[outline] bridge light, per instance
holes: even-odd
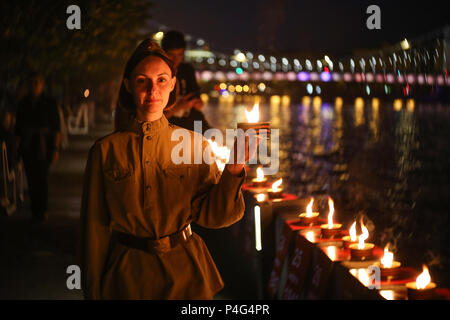
[[[237,67],[238,63],[237,65],[237,61],[233,60],[230,61],[230,66],[233,67]]]
[[[308,59],[307,58],[305,62],[307,70],[311,70],[310,71],[312,70],[312,65],[310,60]]]
[[[320,74],[320,78],[323,82],[327,82],[331,80],[331,74],[327,71],[329,70],[326,70]],[[325,68],[327,69],[326,66]]]
[[[275,57],[271,56],[270,57],[270,62],[274,64],[278,61],[277,60]]]
[[[400,42],[400,43],[402,50],[406,50],[410,49],[410,45],[407,39],[405,38],[404,40]]]
[[[306,86],[306,91],[307,89],[308,94],[312,94],[313,92],[313,87],[309,82]]]
[[[317,60],[317,67],[318,71],[321,71],[322,67],[322,62],[319,60]]]
[[[320,86],[317,85],[315,89],[316,89],[316,93],[320,95],[321,94],[321,90]]]
[[[242,92],[243,89],[241,85],[236,85],[235,89],[237,90],[235,91],[239,93]]]
[[[261,83],[258,84],[258,90],[262,92],[264,92],[266,88],[266,85],[265,84],[261,82]]]
[[[164,35],[165,34],[161,31],[158,31],[160,32],[155,33],[153,37],[153,39],[157,41],[161,41],[163,39]]]
[[[221,87],[219,88],[223,90],[227,89],[227,87],[226,83],[220,83],[219,87]]]
[[[249,86],[248,85],[244,85],[242,88],[244,92],[248,92],[249,90]]]
[[[235,92],[235,86],[233,85],[229,85],[228,87],[228,91],[231,92]]]
[[[246,59],[245,55],[241,52],[239,52],[239,53],[235,55],[235,59],[239,62],[243,62],[247,60]]]
[[[265,57],[264,56],[260,54],[258,57],[259,61],[264,62],[265,61]]]
[[[288,65],[288,60],[286,58],[282,58],[282,64],[284,65]]]

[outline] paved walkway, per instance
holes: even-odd
[[[79,227],[79,214],[82,190],[82,181],[88,150],[95,140],[111,131],[111,127],[104,125],[95,127],[87,136],[69,136],[69,147],[62,152],[59,162],[50,169],[49,190],[49,219],[42,224],[33,224],[30,220],[31,216],[27,193],[25,202],[20,210],[9,217],[0,216],[0,299],[83,299],[81,290],[69,290],[66,286],[67,275],[66,270],[69,265],[78,264],[77,257],[77,246]]]

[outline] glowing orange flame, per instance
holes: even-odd
[[[426,265],[423,265],[423,271],[416,279],[416,285],[417,289],[425,289],[431,281],[431,277],[429,273],[429,271]]]
[[[311,199],[308,205],[307,204],[306,213],[306,217],[312,217],[312,207],[314,202],[314,198],[311,198]]]
[[[315,238],[314,231],[308,231],[306,234],[307,241],[308,239],[310,242],[314,242],[315,240]]]
[[[220,146],[214,141],[210,139],[207,139],[215,158],[215,161],[219,169],[219,170],[223,172],[225,165],[229,160],[231,150],[226,146]]]
[[[259,105],[257,102],[255,105],[254,103],[253,109],[249,112],[246,110],[245,110],[247,118],[248,123],[255,123],[259,121]]]
[[[390,245],[386,245],[384,249],[384,255],[381,260],[381,262],[384,268],[390,268],[392,267],[393,257],[393,253],[388,250],[388,246]]]
[[[328,219],[328,228],[331,229],[332,229],[333,225],[333,221],[334,207],[334,201],[333,201],[330,196],[328,199],[329,210]]]
[[[279,179],[272,184],[272,191],[275,192],[281,191],[282,190],[278,187],[282,184],[282,178]]]
[[[352,242],[356,242],[357,241],[356,228],[356,221],[355,221],[350,228],[349,235],[350,233],[350,237]]]
[[[260,167],[258,167],[256,171],[257,171],[257,176],[256,181],[258,182],[262,182],[264,179],[264,172],[262,168]]]
[[[359,237],[358,249],[364,249],[365,246],[364,241],[368,238],[369,234],[368,230],[364,225],[362,219],[361,221],[361,225],[362,233]]]

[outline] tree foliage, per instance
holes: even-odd
[[[150,17],[151,2],[144,0],[81,0],[75,1],[59,0],[16,0],[16,1],[0,1],[0,9],[2,13],[0,31],[1,82],[5,83],[10,80],[25,76],[30,69],[39,71],[46,76],[50,76],[55,81],[62,81],[66,79],[88,82],[97,82],[106,81],[119,76],[123,70],[126,60],[144,35],[146,23]],[[66,12],[67,8],[71,3],[79,6],[81,10],[81,30],[69,30],[66,26],[66,21],[69,16]]]

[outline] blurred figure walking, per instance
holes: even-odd
[[[32,73],[29,78],[30,92],[19,104],[16,117],[17,117],[15,131],[19,139],[19,155],[22,157],[26,173],[31,204],[32,217],[33,221],[43,221],[47,218],[48,196],[48,175],[50,165],[56,162],[59,157],[61,136],[60,127],[60,119],[57,106],[56,101],[43,93],[44,81],[43,77],[37,73]]]

